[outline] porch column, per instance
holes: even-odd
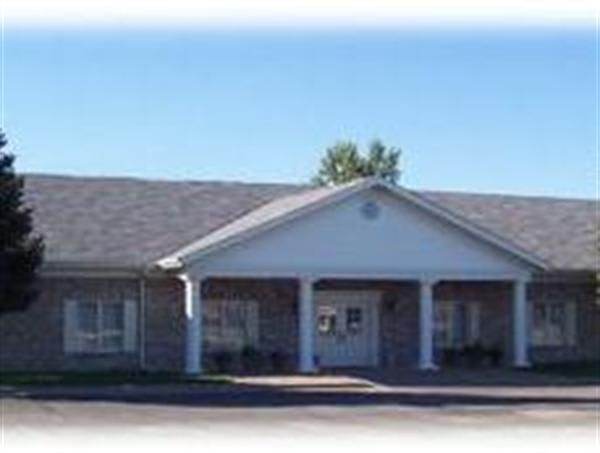
[[[528,355],[528,321],[527,298],[526,294],[527,284],[527,280],[518,280],[514,282],[513,305],[513,359],[515,367],[530,367]]]
[[[433,288],[436,281],[426,280],[421,280],[420,283],[419,321],[420,331],[419,368],[422,370],[436,370],[437,368],[434,362],[433,355],[433,347],[434,343],[433,338],[434,334],[433,315]]]
[[[305,277],[300,279],[299,286],[300,286],[299,303],[299,362],[298,367],[300,372],[307,373],[315,372],[314,357],[314,314],[313,291],[313,279]]]
[[[201,291],[202,279],[195,278],[185,273],[179,277],[184,282],[185,300],[185,332],[186,336],[185,361],[185,373],[189,375],[201,374],[202,370],[202,298]]]

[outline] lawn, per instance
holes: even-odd
[[[127,372],[118,371],[112,372],[105,372],[0,372],[0,386],[35,385],[122,385],[129,384],[142,385],[165,384],[225,384],[233,382],[228,377],[221,375],[204,375],[197,377],[191,377],[175,373],[155,373]]]
[[[569,377],[580,378],[591,378],[600,380],[600,362],[594,362],[590,361],[586,362],[566,363],[538,365],[534,366],[533,371]]]

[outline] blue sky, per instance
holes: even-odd
[[[402,149],[403,184],[416,188],[594,197],[596,189],[596,31],[591,28],[543,28],[443,29],[410,27],[402,29],[212,29],[171,28],[41,29],[8,27],[5,34],[5,129],[21,171],[97,175],[129,175],[155,178],[222,179],[257,181],[307,181],[314,172],[324,148],[341,138],[355,140],[364,146],[374,137]]]

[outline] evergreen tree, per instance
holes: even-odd
[[[37,295],[37,283],[38,271],[43,259],[43,239],[33,234],[33,222],[31,209],[24,205],[24,179],[16,174],[14,168],[15,156],[3,150],[7,144],[4,134],[0,131],[0,314],[7,312],[26,309]]]

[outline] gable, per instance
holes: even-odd
[[[223,248],[216,250],[189,264],[204,271],[219,274],[239,273],[280,275],[310,274],[384,276],[427,274],[433,272],[448,275],[513,275],[531,270],[531,265],[425,210],[383,188],[377,186],[354,193],[346,198],[327,205]]]

